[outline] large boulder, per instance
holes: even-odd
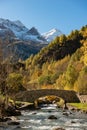
[[[12,121],[7,123],[9,124],[7,125],[20,125],[20,123],[16,121]]]
[[[54,120],[52,119],[57,119],[57,117],[53,115],[49,116],[48,119]]]
[[[60,128],[55,128],[52,130],[64,130],[66,129]]]
[[[11,106],[7,106],[9,107],[6,109],[6,115],[9,116],[20,116],[21,114],[21,112],[20,111],[15,109],[15,108]]]
[[[20,110],[29,110],[27,109],[31,110],[35,110],[35,107],[33,103],[29,104],[25,104],[18,108]]]
[[[0,122],[4,122],[12,120],[10,119],[12,118],[5,117],[4,118],[0,118]]]

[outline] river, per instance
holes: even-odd
[[[87,115],[85,114],[80,113],[82,112],[76,112],[67,110],[64,112],[61,108],[57,108],[55,104],[51,104],[49,105],[45,105],[39,110],[32,111],[26,110],[27,111],[22,111],[22,115],[18,117],[17,116],[17,121],[20,122],[20,126],[6,126],[2,128],[1,126],[0,130],[55,130],[57,128],[63,128],[65,130],[87,130]],[[48,119],[50,115],[54,115],[57,119]]]

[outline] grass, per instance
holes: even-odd
[[[87,110],[87,103],[70,103],[68,104],[79,109],[83,110]]]

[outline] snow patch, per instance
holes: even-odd
[[[17,26],[24,27],[23,23],[21,21],[17,20],[18,21],[13,21],[15,25],[16,24]]]
[[[49,42],[50,42],[56,37],[62,35],[62,32],[60,30],[53,28],[55,29],[50,30],[50,31],[43,34],[41,35]]]

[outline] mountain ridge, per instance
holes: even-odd
[[[19,20],[13,21],[12,21],[8,19],[6,19],[0,18],[0,32],[4,30],[4,32],[6,28],[8,31],[10,30],[14,33],[15,37],[21,40],[28,41],[29,40],[38,42],[47,44],[48,43],[52,41],[55,37],[61,35],[62,34],[60,30],[56,29],[55,28],[46,33],[40,34],[36,28],[34,27],[33,27],[29,29],[20,21]]]
[[[3,50],[3,55],[4,59],[8,59],[7,58],[11,59],[11,61],[18,61],[18,59],[25,60],[29,57],[30,57],[31,54],[35,54],[34,55],[40,51],[43,47],[47,46],[50,42],[47,42],[50,40],[45,39],[43,35],[39,33],[37,29],[34,27],[33,27],[29,29],[20,21],[19,20],[13,21],[6,19],[4,19],[0,18],[0,39],[2,39],[3,47],[2,46]],[[49,33],[53,34],[54,33],[58,30],[53,29],[55,30],[52,33],[50,30],[48,34],[50,35]],[[52,38],[52,39],[56,37],[56,36],[55,34]]]

